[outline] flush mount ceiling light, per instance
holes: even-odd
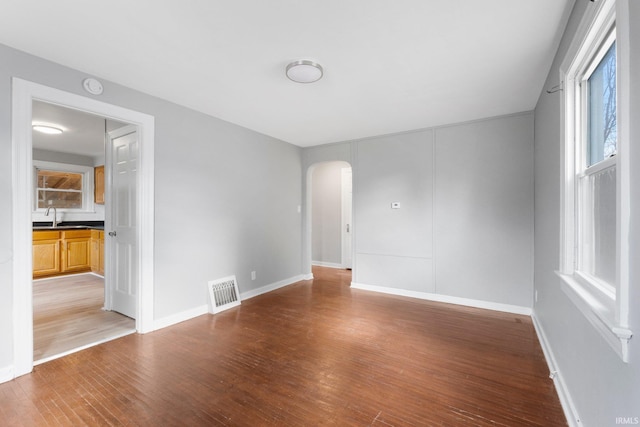
[[[43,133],[48,134],[60,134],[64,132],[61,128],[49,125],[42,125],[38,124],[40,125],[34,125],[32,126],[33,130]]]
[[[318,63],[308,60],[297,60],[287,65],[286,70],[286,74],[289,79],[295,82],[302,83],[312,83],[318,81],[323,75],[323,68]]]

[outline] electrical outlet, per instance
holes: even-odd
[[[251,273],[251,280],[256,280],[256,273],[257,272],[253,271]]]

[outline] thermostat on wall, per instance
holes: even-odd
[[[394,209],[400,209],[400,202],[392,202],[391,204],[391,208]]]

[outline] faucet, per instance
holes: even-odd
[[[57,211],[56,207],[50,207],[52,206],[48,207],[46,211],[45,216],[49,216],[50,209],[53,209],[54,213],[53,215],[52,226],[54,228],[56,228],[58,224],[57,219]]]

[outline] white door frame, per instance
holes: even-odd
[[[353,228],[352,203],[353,199],[352,192],[352,169],[350,166],[341,168],[341,220],[342,224],[341,241],[341,260],[343,268],[350,269],[352,268],[353,251]]]
[[[140,243],[138,253],[140,270],[136,325],[138,333],[145,333],[153,330],[154,198],[154,117],[149,115],[17,78],[13,78],[12,121],[12,173],[13,259],[13,378],[31,372],[33,368],[33,316],[32,289],[32,199],[33,195],[32,152],[32,102],[37,100],[91,113],[119,121],[131,123],[138,126],[140,141],[138,217],[140,226],[138,237]]]

